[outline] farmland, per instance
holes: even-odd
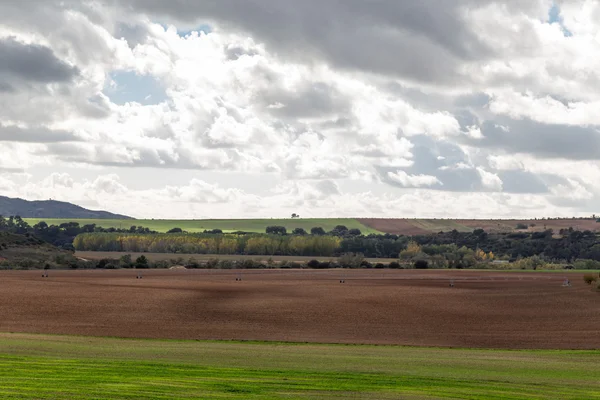
[[[573,285],[564,288],[565,273],[519,272],[380,270],[103,270],[70,271],[52,270],[45,279],[39,271],[1,271],[0,336],[0,397],[5,398],[59,399],[204,398],[245,399],[297,398],[425,399],[442,398],[485,399],[599,399],[599,340],[600,320],[596,317],[600,295],[584,284],[581,273],[568,273]]]
[[[18,334],[1,334],[0,339],[0,395],[4,398],[68,399],[197,398],[252,399],[292,398],[299,399],[351,398],[372,399],[421,399],[444,398],[479,399],[592,399],[599,398],[600,388],[597,377],[600,372],[599,351],[511,351],[417,348],[390,346],[354,346],[245,342],[219,342],[132,340],[104,338]]]
[[[3,297],[0,307],[1,331],[143,338],[252,340],[328,343],[395,344],[406,345],[517,349],[594,349],[600,346],[596,333],[600,330],[600,319],[594,317],[600,304],[600,296],[584,283],[581,274],[569,274],[573,287],[562,287],[563,273],[523,273],[467,271],[363,270],[143,270],[143,279],[136,279],[136,270],[52,271],[48,278],[42,278],[39,271],[3,271],[0,286]],[[455,282],[455,288],[448,287],[451,281]]]
[[[284,226],[290,232],[296,228],[302,228],[309,232],[312,227],[321,227],[328,232],[338,225],[343,225],[350,229],[359,229],[364,234],[388,233],[406,235],[416,235],[451,231],[468,232],[480,228],[490,232],[513,232],[520,223],[527,226],[529,231],[542,231],[546,229],[552,229],[557,232],[563,229],[568,229],[600,231],[600,224],[594,219],[582,219],[520,220],[492,220],[464,219],[460,220],[444,219],[355,219],[351,218],[343,219],[237,219],[215,220],[131,220],[109,219],[51,219],[25,218],[24,220],[32,226],[43,220],[50,225],[57,225],[67,222],[76,222],[81,225],[92,224],[106,228],[114,228],[127,229],[133,225],[146,227],[156,232],[166,232],[173,228],[177,227],[192,233],[202,232],[205,230],[220,229],[226,232],[242,231],[249,232],[264,232],[267,226]]]
[[[166,232],[173,228],[177,227],[192,233],[202,232],[206,230],[220,229],[226,232],[240,231],[264,233],[268,226],[285,226],[289,232],[296,228],[302,228],[308,231],[314,227],[321,227],[328,232],[338,225],[343,225],[350,229],[360,229],[362,233],[366,234],[379,232],[362,224],[355,219],[242,219],[212,220],[130,220],[96,219],[25,219],[31,226],[43,220],[50,225],[53,224],[57,225],[67,222],[76,222],[81,225],[90,224],[95,224],[104,228],[118,228],[127,229],[133,225],[146,227],[157,232]]]

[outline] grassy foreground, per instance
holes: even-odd
[[[348,229],[359,228],[363,234],[380,233],[362,224],[355,219],[240,219],[214,220],[129,220],[107,219],[45,219],[25,218],[24,220],[32,226],[41,221],[45,221],[49,225],[59,225],[66,222],[77,222],[81,225],[90,224],[95,224],[104,228],[121,228],[125,229],[134,225],[146,227],[158,232],[166,232],[171,229],[177,227],[192,233],[202,232],[205,230],[220,229],[226,232],[239,231],[264,233],[267,226],[284,226],[290,232],[296,228],[303,228],[308,231],[314,227],[321,227],[327,231],[331,230],[338,225],[345,225]]]
[[[212,342],[136,340],[17,334],[0,334],[0,397],[4,399],[30,398],[41,399],[113,399],[156,398],[265,399],[278,398],[301,399],[346,398],[375,399],[423,399],[446,398],[479,399],[600,399],[600,365],[597,361],[600,351],[502,351],[413,348],[386,346],[355,346],[266,343]]]

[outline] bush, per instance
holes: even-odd
[[[528,226],[526,224],[520,223],[516,225],[516,229],[519,230],[523,230],[528,229]]]
[[[326,234],[325,230],[321,227],[313,227],[311,230],[311,235],[324,235]]]
[[[184,231],[180,228],[176,227],[177,228],[174,228],[168,231],[167,233],[171,234],[174,233],[181,233]]]
[[[308,267],[314,269],[319,268],[320,262],[317,260],[312,260],[307,263],[307,265]]]
[[[285,227],[281,226],[270,226],[266,228],[266,233],[269,234],[273,234],[286,235],[287,233],[287,231]]]
[[[428,269],[429,264],[428,261],[424,260],[417,260],[414,264],[415,269]]]
[[[583,278],[585,283],[589,285],[590,285],[593,283],[598,281],[598,276],[593,274],[585,274]]]
[[[599,261],[591,260],[579,260],[574,263],[574,268],[580,270],[593,270],[600,269],[600,263]]]
[[[339,265],[343,268],[360,268],[365,260],[364,256],[361,254],[347,253],[340,256],[338,260]]]
[[[394,269],[402,269],[402,265],[401,267],[400,263],[394,261],[389,264],[389,268]]]

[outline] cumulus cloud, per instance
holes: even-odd
[[[69,192],[70,200],[143,216],[202,217],[233,217],[298,212],[304,215],[456,216],[468,210],[467,215],[570,215],[597,212],[600,144],[600,121],[595,111],[600,103],[599,60],[589,55],[599,53],[597,18],[600,8],[595,0],[504,0],[342,1],[239,0],[162,2],[157,0],[93,1],[32,1],[28,11],[15,2],[0,2],[0,159],[1,189],[29,197],[59,197],[60,191]],[[152,178],[158,171],[179,183],[159,186]],[[13,186],[15,173],[31,174],[24,189]],[[121,199],[132,196],[144,205],[134,208]],[[261,182],[250,187],[245,180],[261,175]],[[61,173],[45,176],[50,165]],[[421,204],[435,204],[435,212]],[[352,192],[343,190],[352,181]],[[77,171],[78,180],[67,173]]]
[[[396,172],[389,172],[388,174],[389,178],[405,187],[423,187],[432,186],[436,184],[442,184],[435,176],[425,175],[410,175],[403,171],[398,171]]]

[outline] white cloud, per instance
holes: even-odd
[[[398,171],[396,172],[389,172],[388,175],[389,178],[405,187],[427,187],[442,183],[435,176],[425,175],[410,175],[403,171]]]
[[[116,2],[35,1],[28,11],[10,1],[0,4],[0,40],[5,40],[0,68],[0,126],[8,127],[0,145],[0,190],[33,198],[61,198],[140,216],[205,217],[297,212],[305,206],[304,215],[389,215],[399,213],[452,217],[469,210],[468,215],[572,214],[593,212],[594,201],[599,199],[600,120],[596,111],[600,105],[600,59],[589,56],[600,52],[598,20],[600,7],[595,0],[557,0],[563,25],[546,23],[552,0],[518,1],[471,0],[402,2],[385,0],[373,4],[283,0],[279,2],[226,0],[209,9],[192,2],[169,4],[131,0]],[[110,89],[115,72],[148,77],[164,90],[165,99],[152,99],[156,104],[110,102],[118,90],[138,91],[140,100],[149,95],[132,82]],[[151,182],[156,169],[197,174],[191,182],[157,189]],[[504,192],[525,175],[543,181],[548,193],[510,195]],[[247,191],[240,189],[247,174],[266,174],[279,185],[275,193],[260,185]],[[13,68],[24,47],[46,61]],[[177,31],[209,22],[212,33],[192,33],[182,38]],[[340,180],[354,179],[357,188],[351,197],[340,190]],[[205,174],[227,174],[226,186],[203,179]],[[345,18],[346,24],[329,24],[332,15]],[[32,176],[15,181],[14,172],[26,172]],[[46,177],[49,166],[61,172]],[[126,198],[137,198],[135,208]]]
[[[503,183],[499,176],[497,174],[491,173],[480,167],[476,168],[476,169],[480,176],[484,187],[493,191],[502,191]]]

